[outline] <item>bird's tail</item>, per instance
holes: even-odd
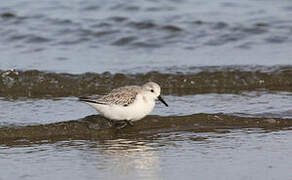
[[[106,103],[102,103],[97,101],[93,99],[91,99],[87,97],[79,97],[79,99],[77,100],[84,102],[92,103],[99,104],[104,104]]]

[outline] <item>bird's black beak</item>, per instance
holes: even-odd
[[[162,102],[164,105],[168,107],[168,105],[159,94],[158,99],[158,100]]]

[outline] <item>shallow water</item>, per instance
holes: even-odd
[[[283,92],[244,92],[240,94],[203,94],[188,96],[164,96],[171,106],[167,108],[158,103],[153,113],[166,118],[149,122],[150,126],[127,132],[120,132],[116,134],[103,134],[81,135],[87,130],[82,127],[82,123],[75,123],[74,128],[81,128],[67,137],[54,137],[57,133],[70,131],[70,127],[58,129],[58,124],[46,127],[41,126],[44,124],[62,122],[81,118],[97,113],[87,105],[76,101],[76,98],[43,99],[4,99],[0,101],[1,107],[0,130],[2,146],[0,144],[0,168],[1,179],[62,179],[66,178],[77,179],[90,179],[94,178],[111,179],[177,179],[183,175],[183,179],[191,179],[195,177],[201,179],[287,179],[291,178],[290,170],[291,164],[289,158],[292,152],[291,129],[292,124],[291,93]],[[191,123],[183,124],[184,116],[192,113],[210,113],[201,121],[195,121],[199,117],[194,116],[188,118]],[[222,117],[218,113],[235,115],[235,123]],[[151,129],[161,122],[171,124],[167,126],[162,125],[160,129]],[[288,118],[282,127],[277,124]],[[177,118],[177,125],[169,119]],[[24,126],[23,130],[18,128],[14,130],[17,126]],[[261,117],[258,119],[247,119],[253,117]],[[35,125],[27,130],[28,125]],[[91,129],[98,134],[98,129]],[[239,117],[246,117],[241,121]]]
[[[175,133],[162,133],[147,137],[127,139],[120,139],[101,141],[63,141],[45,144],[32,144],[17,146],[1,146],[1,159],[0,163],[1,167],[0,171],[2,179],[53,179],[51,178],[62,179],[66,178],[75,179],[90,179],[94,178],[101,179],[176,179],[178,178],[191,179],[195,178],[204,179],[291,179],[290,168],[291,170],[291,161],[287,160],[290,156],[292,147],[291,138],[291,131],[283,131],[267,132],[256,129],[243,129],[241,130],[234,130],[229,133],[222,134],[214,133],[199,133],[199,134],[183,132]]]
[[[167,108],[159,102],[151,114],[168,117],[173,116],[180,116],[203,113],[212,114],[218,114],[218,113],[234,115],[242,117],[288,118],[292,118],[292,93],[282,92],[244,92],[240,94],[205,94],[182,96],[165,96],[164,99],[170,104]],[[96,114],[98,113],[85,103],[78,102],[77,98],[70,98],[46,99],[22,99],[16,100],[10,99],[0,99],[1,108],[0,109],[0,125],[4,126],[15,125],[21,125],[44,124],[66,121],[82,118],[89,115]]]
[[[140,1],[132,0],[125,3],[112,0],[103,1],[89,0],[60,1],[52,0],[37,1],[33,0],[28,3],[23,0],[13,1],[3,0],[0,5],[0,180],[9,179],[153,179],[278,179],[291,180],[292,118],[292,3],[288,0],[284,0],[280,3],[272,0],[239,2],[232,0],[216,0],[212,1],[192,0],[150,0]],[[134,126],[117,132],[108,121],[96,115],[96,111],[85,104],[77,101],[78,96],[102,95],[117,87],[133,84],[142,84],[151,80],[161,84],[163,96],[170,106],[167,108],[158,102],[151,115],[138,122]]]

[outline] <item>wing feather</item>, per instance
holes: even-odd
[[[122,87],[115,89],[114,89],[108,94],[101,97],[97,99],[83,98],[78,99],[85,102],[87,102],[100,104],[104,104],[108,105],[112,104],[117,105],[127,106],[134,102],[136,98],[137,95],[141,89],[141,87],[137,86],[124,86],[126,87]]]

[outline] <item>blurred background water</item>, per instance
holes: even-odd
[[[285,0],[278,3],[272,0],[260,1],[247,0],[242,2],[223,0],[202,1],[198,0],[166,0],[132,1],[122,2],[111,0],[107,1],[89,0],[60,1],[56,0],[32,1],[2,1],[0,8],[0,40],[1,60],[0,69],[11,69],[9,68],[47,70],[57,72],[81,73],[88,72],[146,72],[150,70],[163,70],[170,67],[209,66],[216,65],[262,65],[291,64],[291,36],[292,32],[291,25],[292,8],[291,1]]]
[[[160,84],[170,107],[166,109],[158,104],[152,114],[167,117],[178,117],[197,113],[229,115],[248,118],[292,119],[291,93],[292,81],[292,0],[256,0],[237,1],[233,0],[141,0],[118,1],[80,0],[63,1],[57,0],[30,1],[20,0],[14,1],[2,0],[0,4],[0,130],[34,125],[37,127],[46,124],[79,119],[97,113],[86,105],[76,101],[75,97],[82,95],[104,94],[113,88],[130,84],[141,84],[153,79]],[[292,137],[291,127],[279,128],[239,128],[231,127],[225,131],[198,132],[169,130],[168,132],[150,133],[145,136],[138,135],[125,138],[109,138],[105,140],[80,139],[56,141],[48,138],[41,141],[22,139],[0,144],[0,179],[94,179],[195,179],[292,179],[291,170]],[[1,142],[7,142],[6,137],[1,137]]]

